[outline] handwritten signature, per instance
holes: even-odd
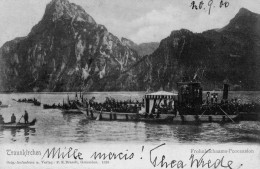
[[[224,168],[231,169],[233,168],[232,163],[233,165],[233,161],[231,160],[229,160],[225,161],[225,156],[220,157],[222,158],[218,158],[215,160],[209,159],[209,157],[206,157],[206,156],[210,150],[209,148],[203,155],[199,157],[195,157],[195,155],[193,154],[191,154],[189,159],[190,167],[193,168],[215,168],[215,169],[219,167]],[[171,168],[184,168],[186,167],[188,163],[183,161],[184,160],[171,160],[166,161],[166,157],[167,156],[163,155],[162,156],[156,155],[156,150],[157,150],[166,144],[164,143],[150,150],[150,163],[154,166],[152,167]]]
[[[215,0],[208,0],[207,2],[202,0],[198,1],[193,0],[191,3],[190,7],[192,8],[190,9],[197,10],[207,10],[209,15],[211,14],[212,7],[213,8],[217,7],[216,6],[216,5],[220,8],[228,8],[230,4],[227,0],[217,0],[220,2],[217,4],[213,1]]]

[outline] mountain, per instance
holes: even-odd
[[[162,40],[157,50],[149,56],[144,58],[142,62],[137,69],[142,69],[138,75],[138,80],[142,87],[145,87],[140,90],[152,89],[157,90],[162,87],[166,90],[171,90],[176,88],[176,82],[186,80],[200,80],[205,90],[221,89],[224,81],[230,83],[233,90],[260,90],[260,15],[249,11],[249,10],[242,8],[230,22],[229,24],[221,29],[211,30],[200,33],[195,33],[184,29],[172,32],[169,37]]]
[[[157,42],[152,42],[137,44],[132,41],[128,39],[123,37],[122,39],[121,37],[121,42],[126,46],[127,46],[132,49],[136,51],[137,52],[139,56],[143,56],[152,54],[159,46],[159,43]]]
[[[105,26],[97,24],[93,18],[85,12],[85,10],[79,6],[69,2],[68,0],[52,0],[47,6],[42,20],[32,28],[30,33],[25,37],[15,39],[4,44],[0,50],[0,81],[2,90],[21,91],[64,91],[87,90],[95,91],[112,90],[125,90],[131,88],[132,83],[129,74],[127,78],[121,73],[127,70],[135,63],[139,60],[138,54],[133,50],[122,44],[119,39],[108,31]],[[129,85],[121,85],[121,83],[127,84]]]
[[[17,91],[21,92],[30,91],[115,91],[126,90],[137,91],[150,89],[155,90],[162,88],[170,91],[176,88],[176,82],[191,80],[200,80],[205,90],[221,89],[223,82],[228,82],[233,90],[260,90],[260,15],[243,8],[239,11],[229,24],[220,29],[209,30],[201,33],[194,33],[185,29],[172,31],[170,35],[159,43],[136,44],[132,41],[125,38],[119,39],[108,31],[105,26],[96,23],[94,19],[79,6],[64,0],[52,0],[47,6],[43,17],[39,23],[32,28],[30,33],[25,37],[16,38],[4,44],[0,49],[0,86],[2,91]]]

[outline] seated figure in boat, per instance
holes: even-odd
[[[16,115],[15,117],[14,112],[11,117],[11,123],[15,123],[16,121]]]
[[[160,118],[160,116],[161,112],[157,109],[159,108],[155,108],[155,110],[156,118]]]
[[[4,119],[0,113],[0,124],[4,124]]]

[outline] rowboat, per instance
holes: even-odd
[[[36,101],[32,103],[36,106],[41,106],[41,103],[38,101]]]
[[[37,120],[35,119],[34,119],[29,123],[23,123],[17,122],[19,123],[10,123],[12,122],[0,124],[0,127],[7,128],[26,128],[32,126],[34,126]]]
[[[33,99],[35,100],[31,99],[24,99],[22,100],[18,99],[20,100],[13,99],[12,100],[17,102],[20,103],[31,103],[35,105],[36,106],[41,106],[41,102],[37,101],[39,100]]]
[[[43,104],[43,109],[61,109],[62,107],[63,106],[53,105]]]
[[[7,108],[11,106],[9,105],[5,105],[1,104],[0,107],[1,108]]]

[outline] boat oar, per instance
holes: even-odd
[[[100,117],[101,113],[97,116],[96,121],[99,121],[100,119]]]
[[[21,118],[22,120],[23,114],[16,125],[17,127],[18,123],[20,123]]]
[[[219,106],[218,106],[223,113],[226,114],[227,117],[234,123],[236,123],[231,119],[233,118],[230,118],[226,112]]]
[[[200,116],[200,118],[203,116],[207,109],[205,110],[204,111]]]
[[[99,121],[102,113],[102,108],[99,114],[96,119],[96,121]]]

